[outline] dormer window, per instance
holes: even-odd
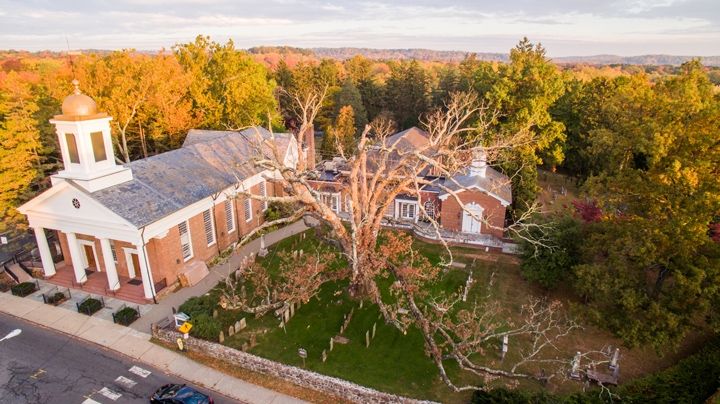
[[[66,133],[65,135],[68,152],[71,163],[80,164],[78,149],[75,135],[72,133]]]
[[[103,136],[103,132],[94,132],[90,134],[93,151],[95,162],[99,162],[107,160],[107,155]]]

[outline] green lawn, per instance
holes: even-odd
[[[217,330],[224,330],[226,345],[240,349],[255,333],[258,344],[249,352],[277,361],[301,367],[303,362],[297,353],[300,347],[307,351],[306,368],[325,374],[338,377],[380,390],[407,396],[453,402],[465,402],[469,397],[469,393],[457,394],[450,391],[439,378],[437,369],[425,354],[422,336],[416,329],[411,329],[406,336],[393,327],[385,324],[376,305],[365,303],[361,309],[359,301],[350,298],[346,291],[347,281],[326,283],[318,295],[300,307],[284,329],[279,327],[280,322],[271,312],[260,319],[242,312],[218,309],[218,319],[211,319],[217,326]],[[320,248],[332,248],[319,242],[311,230],[298,235],[283,240],[272,247],[268,255],[257,260],[272,273],[277,271],[279,264],[278,252],[300,250],[307,252]],[[208,319],[216,305],[218,292],[214,289],[208,295],[194,299],[194,303],[184,305],[180,308],[196,318],[201,313]],[[463,269],[449,269],[434,287],[441,290],[456,290],[463,287],[469,268]],[[474,264],[475,278],[482,284],[503,271],[507,264],[489,264],[481,262]],[[416,247],[437,264],[446,253],[442,246],[416,241]],[[338,335],[345,315],[353,309],[353,317],[343,336],[350,340],[346,345],[335,342],[333,352],[329,351],[329,339]],[[227,333],[228,326],[244,317],[249,325],[246,329],[230,338]],[[365,346],[365,334],[376,324],[376,335],[369,348]],[[477,288],[471,298],[487,295],[485,289]],[[447,368],[451,375],[457,376],[457,368],[450,362]],[[322,362],[322,350],[327,351],[327,362]],[[457,255],[455,261],[472,262]],[[206,327],[196,325],[193,331],[200,331]],[[218,339],[205,335],[209,339]]]

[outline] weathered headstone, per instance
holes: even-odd
[[[333,349],[334,340],[332,337],[330,338],[329,351],[330,351],[334,350]]]
[[[289,310],[285,310],[283,314],[284,322],[287,323],[289,322],[290,316],[290,312]]]
[[[372,329],[372,339],[374,339],[376,332],[376,327],[377,323],[374,323]]]
[[[268,251],[265,244],[264,235],[261,235],[260,238],[260,248],[258,254],[258,256],[263,257],[267,256],[268,252]]]
[[[223,331],[220,331],[219,337],[219,341],[221,344],[224,343],[224,339],[225,339]]]
[[[366,347],[369,347],[370,343],[370,331],[368,331],[370,330],[366,331],[365,340],[366,338]]]
[[[327,358],[327,354],[325,350],[323,350],[322,353],[322,362],[326,362]]]
[[[571,370],[570,373],[570,377],[573,379],[580,379],[581,376],[579,371],[580,367],[581,356],[581,352],[577,352],[572,362]]]
[[[212,317],[213,315],[213,318],[217,318],[218,316],[218,311],[219,310],[215,309],[213,311]]]
[[[619,348],[616,348],[613,353],[611,360],[609,364],[609,368],[610,370],[614,370],[618,367],[619,353]]]
[[[242,344],[241,349],[244,352],[248,351],[249,347],[248,343],[246,342]]]
[[[235,334],[235,330],[233,325],[230,325],[228,329],[228,335],[229,337],[234,335]]]
[[[508,350],[508,345],[509,339],[508,335],[504,335],[503,337],[501,351],[501,360],[504,360],[504,358]]]
[[[255,334],[250,334],[250,338],[249,342],[250,348],[252,348],[257,345],[257,339]]]
[[[363,302],[365,301],[361,300],[360,303],[359,308],[362,309],[363,307]]]
[[[241,318],[236,324],[236,331],[243,330],[245,327],[246,329],[246,320],[245,318]]]
[[[294,317],[295,311],[295,307],[294,303],[290,303],[289,307],[290,315],[291,318]]]

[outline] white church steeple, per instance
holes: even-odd
[[[117,184],[132,180],[132,174],[130,169],[116,164],[112,144],[110,124],[112,118],[103,112],[98,113],[95,101],[90,97],[80,92],[78,80],[73,80],[74,92],[63,100],[62,109],[62,115],[57,115],[49,121],[55,126],[61,151],[64,169],[51,177],[53,184],[68,180],[72,180],[90,193]]]
[[[473,158],[472,162],[470,166],[469,173],[472,176],[486,177],[487,161],[487,156],[485,150],[481,148],[479,148],[473,151]]]

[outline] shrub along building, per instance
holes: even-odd
[[[50,121],[57,129],[64,169],[51,177],[52,187],[19,208],[27,217],[36,237],[45,277],[50,281],[65,286],[81,286],[96,293],[112,293],[127,300],[142,302],[153,300],[161,289],[176,282],[182,272],[208,272],[205,263],[262,223],[267,202],[246,197],[242,193],[273,196],[283,194],[275,173],[255,167],[250,160],[256,154],[278,155],[289,166],[295,166],[298,156],[298,143],[292,134],[271,134],[262,128],[251,128],[240,132],[191,130],[182,148],[119,166],[114,158],[109,115],[97,111],[95,101],[80,92],[75,81],[75,92],[64,100],[61,114]],[[64,259],[56,264],[46,238],[47,231],[57,232]],[[259,139],[267,140],[262,148],[256,146]]]
[[[448,242],[485,247],[505,251],[512,251],[513,244],[503,241],[506,209],[512,202],[510,182],[508,177],[488,165],[483,153],[478,153],[469,167],[449,176],[429,171],[418,173],[424,184],[418,192],[399,194],[386,212],[385,226],[411,229],[417,236],[437,240],[441,237]],[[337,157],[322,166],[313,185],[322,201],[342,216],[350,211],[350,198],[343,185],[349,173],[342,158]],[[421,149],[428,144],[428,133],[418,128],[414,127],[387,137],[384,142],[387,148],[394,147],[397,153]],[[435,229],[432,220],[439,224],[439,229]],[[368,171],[375,170],[369,166]]]

